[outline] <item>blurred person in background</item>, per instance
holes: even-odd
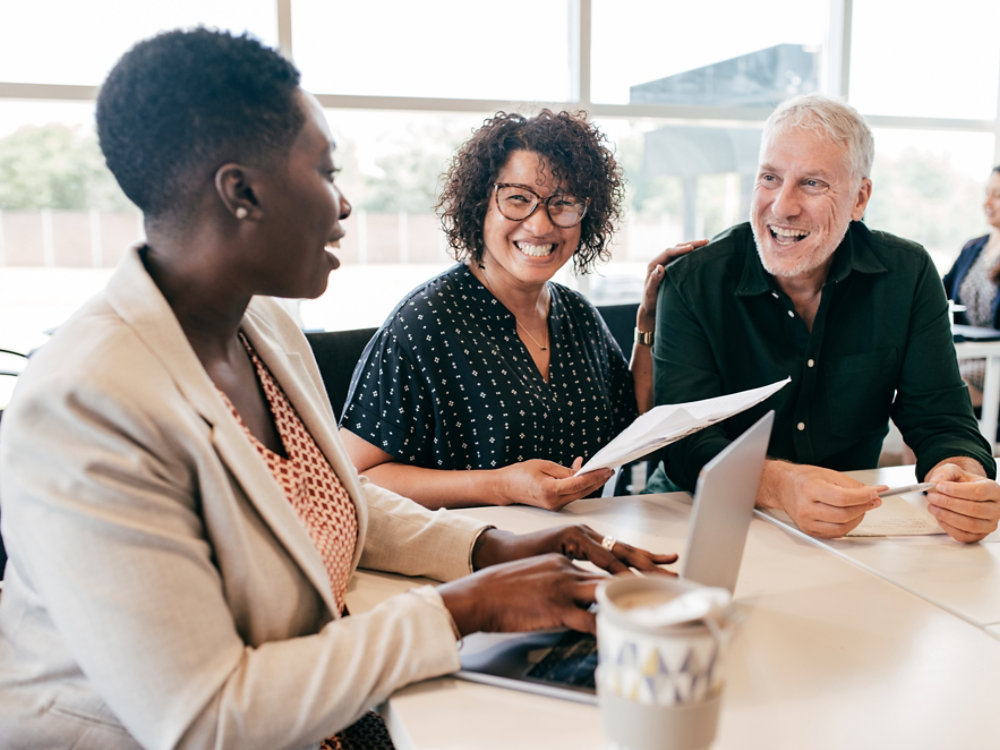
[[[992,169],[986,188],[986,195],[983,205],[986,221],[990,228],[987,234],[970,240],[964,245],[958,257],[943,279],[948,298],[961,308],[955,311],[955,323],[1000,329],[1000,164]],[[973,404],[981,407],[985,364],[981,359],[960,360],[960,371],[969,388]]]

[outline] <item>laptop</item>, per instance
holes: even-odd
[[[775,413],[771,410],[704,466],[698,477],[680,577],[709,586],[721,586],[732,592],[736,584]],[[526,633],[475,633],[465,637],[461,649],[461,668],[454,676],[467,680],[596,705],[595,671],[597,664],[596,640],[592,635],[564,629]]]

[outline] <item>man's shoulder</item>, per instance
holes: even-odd
[[[856,241],[860,240],[875,250],[883,250],[916,256],[926,256],[927,252],[923,245],[913,240],[882,230],[871,229],[862,222],[856,221],[851,223],[851,229],[854,233]]]
[[[668,272],[676,283],[694,281],[706,275],[712,275],[718,280],[720,273],[724,276],[742,272],[747,254],[754,251],[754,243],[752,230],[748,221],[729,228],[714,236],[708,244],[678,258],[668,266]]]

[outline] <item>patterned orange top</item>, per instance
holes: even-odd
[[[257,371],[258,379],[265,394],[287,457],[275,453],[261,443],[247,427],[225,394],[221,392],[234,416],[262,457],[298,515],[324,563],[339,611],[343,612],[352,559],[358,539],[358,528],[356,510],[344,487],[282,390],[246,339],[240,335]]]

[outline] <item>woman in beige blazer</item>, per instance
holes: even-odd
[[[586,558],[615,573],[630,566],[650,570],[676,559],[609,542],[582,526],[517,537],[444,512],[433,513],[356,475],[339,441],[331,408],[304,335],[271,297],[319,296],[338,262],[328,246],[342,238],[350,206],[334,183],[333,141],[318,104],[298,87],[298,73],[290,63],[252,39],[199,29],[164,34],[135,46],[114,68],[98,96],[98,128],[107,163],[128,196],[143,210],[147,240],[127,254],[104,291],[72,317],[32,359],[4,416],[0,441],[2,529],[10,555],[0,609],[0,744],[4,748],[274,748],[351,746],[343,730],[402,685],[456,670],[460,635],[480,629],[517,630],[563,625],[592,631],[594,617],[587,611],[598,577],[570,564],[568,557]],[[348,616],[342,597],[357,565],[451,581],[395,597],[370,612]]]

